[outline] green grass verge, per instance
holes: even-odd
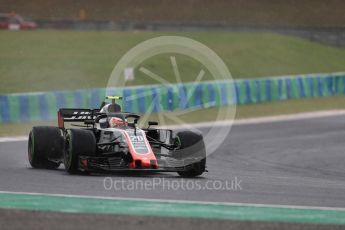
[[[271,222],[329,224],[338,224],[337,228],[341,224],[345,225],[345,211],[340,209],[335,209],[312,208],[308,209],[307,207],[301,208],[284,207],[265,205],[246,205],[236,204],[204,203],[196,201],[192,202],[178,201],[180,202],[159,200],[111,198],[71,196],[44,194],[14,194],[9,192],[7,193],[0,193],[0,207],[3,209],[40,211],[44,211],[70,213],[72,209],[76,213],[87,213],[102,214],[162,217],[204,218],[210,219],[229,220],[262,221]],[[200,183],[201,188],[206,188],[205,183]],[[324,225],[326,229],[329,226]]]
[[[192,32],[187,33],[135,32],[56,31],[51,30],[40,30],[36,31],[0,31],[0,94],[18,92],[64,90],[95,87],[105,87],[112,70],[117,62],[130,48],[147,39],[163,35],[172,35],[185,36],[200,41],[216,52],[224,61],[227,65],[234,78],[246,78],[278,75],[345,71],[345,49],[332,47],[308,41],[304,39],[268,33]],[[171,82],[176,82],[170,62],[170,54],[156,56],[147,60],[141,65]],[[199,73],[201,66],[197,61],[181,55],[175,55],[181,76],[183,82],[193,81]],[[136,85],[157,83],[136,69],[136,80],[129,85]],[[213,79],[207,70],[203,80]]]
[[[237,106],[236,119],[240,119],[256,117],[261,117],[274,115],[289,114],[304,112],[318,111],[322,110],[345,109],[345,96],[338,96],[334,97],[309,99],[292,100],[280,102],[246,105]],[[57,125],[55,120],[51,122],[37,122],[14,124],[0,124],[0,136],[28,135],[29,132],[32,126],[41,125]],[[178,117],[182,120],[187,123],[214,121],[216,112],[218,112],[218,108],[210,108],[189,113]],[[158,120],[158,114],[153,114],[148,118],[151,120]],[[166,120],[166,124],[177,124],[170,120]],[[170,115],[174,115],[173,111]]]

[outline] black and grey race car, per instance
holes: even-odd
[[[112,103],[104,105],[110,110],[106,112],[102,109],[59,109],[58,114],[58,127],[46,126],[39,126],[33,127],[29,135],[28,148],[28,156],[31,167],[36,168],[57,169],[63,163],[67,172],[71,174],[86,172],[143,171],[154,172],[175,172],[184,177],[196,177],[206,171],[206,151],[202,134],[194,131],[184,130],[159,129],[155,128],[159,123],[150,121],[147,128],[139,128],[138,123],[140,116],[133,113],[121,112],[121,107],[114,102],[122,97],[110,96],[106,99],[111,99]],[[65,128],[67,122],[79,128]]]

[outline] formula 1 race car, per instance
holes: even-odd
[[[111,172],[122,171],[175,172],[184,177],[196,177],[206,171],[206,152],[202,134],[188,130],[176,130],[152,128],[159,124],[149,120],[147,128],[138,128],[138,121],[141,116],[131,113],[121,112],[121,107],[115,103],[115,99],[122,99],[121,97],[109,96],[112,102],[108,104],[103,103],[102,109],[59,109],[58,114],[58,127],[44,126],[33,127],[29,135],[28,148],[28,156],[31,167],[36,168],[57,169],[63,163],[67,172],[71,174],[86,172]],[[72,125],[80,128],[65,128],[65,122],[70,122]],[[72,124],[74,122],[79,122],[79,124]]]

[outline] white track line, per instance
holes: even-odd
[[[15,136],[11,137],[1,137],[0,139],[0,143],[3,142],[13,142],[22,141],[26,141],[28,140],[28,136]]]
[[[345,115],[345,110],[330,110],[328,111],[323,111],[311,112],[299,113],[283,115],[272,116],[255,118],[241,119],[235,121],[234,125],[241,125],[252,124],[267,123],[280,122],[298,120],[316,118],[339,116]]]
[[[74,198],[98,199],[113,200],[118,200],[139,201],[154,202],[171,203],[194,204],[216,205],[233,206],[253,207],[264,208],[281,208],[290,209],[313,210],[337,211],[345,211],[345,208],[337,207],[325,207],[309,206],[287,205],[265,204],[238,203],[226,202],[215,202],[201,201],[179,200],[158,199],[136,198],[117,197],[95,196],[80,195],[66,194],[43,193],[23,192],[1,191],[0,190],[0,194],[11,194],[22,195],[45,196],[59,197]]]
[[[345,110],[328,110],[330,111],[325,111],[309,112],[293,114],[271,116],[252,118],[233,120],[218,121],[212,122],[207,122],[195,123],[183,125],[175,125],[163,126],[159,128],[180,129],[191,127],[196,128],[206,128],[210,127],[217,126],[236,125],[234,126],[242,125],[261,124],[266,123],[270,123],[290,121],[301,120],[305,119],[318,118],[337,116],[345,116]],[[12,137],[1,137],[0,142],[8,142],[25,141],[29,140],[27,136],[14,136]]]
[[[327,111],[308,112],[291,114],[282,115],[270,116],[251,118],[232,120],[228,120],[211,122],[191,123],[193,124],[164,126],[164,128],[170,128],[172,129],[194,127],[197,128],[204,128],[216,126],[221,126],[232,125],[236,126],[243,125],[270,123],[290,121],[301,120],[305,119],[318,118],[337,116],[345,115],[345,110],[331,110]]]

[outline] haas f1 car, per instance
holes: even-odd
[[[200,133],[188,130],[179,130],[161,129],[155,128],[159,123],[150,121],[147,128],[138,128],[138,122],[141,116],[131,113],[121,112],[121,108],[114,100],[122,97],[108,96],[113,101],[107,105],[104,101],[101,109],[59,109],[58,114],[58,127],[46,126],[39,126],[33,127],[29,135],[28,148],[28,156],[31,167],[36,168],[57,169],[63,163],[67,172],[73,174],[86,172],[107,173],[122,171],[175,172],[184,177],[196,177],[206,171],[206,152],[203,137]],[[79,128],[65,128],[67,122]]]

